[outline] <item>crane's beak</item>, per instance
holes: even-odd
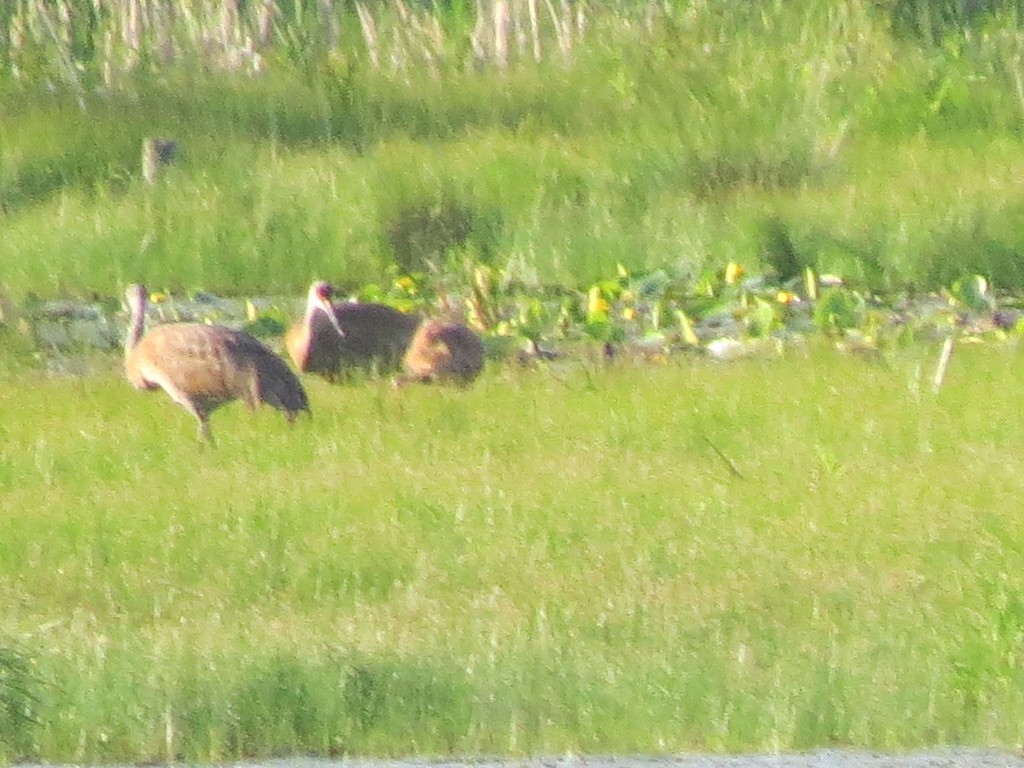
[[[341,338],[346,335],[337,319],[331,302],[327,299],[321,299],[319,305]]]

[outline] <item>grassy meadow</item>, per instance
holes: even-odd
[[[114,353],[74,351],[75,366],[55,365],[11,319],[53,297],[115,305],[130,281],[175,294],[299,296],[315,277],[350,291],[387,290],[405,275],[428,296],[464,292],[479,265],[516,298],[623,275],[661,275],[666,318],[683,300],[697,322],[731,262],[774,285],[805,275],[841,275],[858,317],[977,275],[984,297],[1007,301],[1024,290],[1024,36],[1014,4],[908,0],[736,3],[712,0],[644,5],[516,2],[376,5],[309,2],[243,3],[17,1],[0,10],[0,762],[212,761],[254,756],[624,753],[799,750],[834,744],[893,750],[940,744],[1024,746],[1024,445],[1017,391],[1024,372],[1016,330],[957,345],[942,389],[931,391],[939,344],[926,333],[867,357],[837,353],[832,320],[776,353],[720,364],[698,353],[607,364],[596,354],[528,368],[497,362],[467,391],[305,381],[315,415],[289,427],[277,413],[229,406],[212,417],[216,446],[197,444],[194,422],[164,395],[133,392]],[[178,140],[180,155],[152,185],[140,173],[141,141],[155,135]]]
[[[133,279],[174,291],[297,293],[316,276],[353,289],[391,274],[468,257],[499,264],[523,284],[587,283],[623,264],[631,270],[663,268],[687,286],[732,260],[759,271],[788,273],[794,265],[839,274],[874,290],[931,289],[967,274],[982,274],[1001,290],[1024,288],[1024,151],[1023,35],[1012,4],[978,3],[974,16],[958,18],[958,3],[920,0],[732,3],[584,6],[540,7],[535,33],[521,16],[537,2],[495,3],[493,11],[511,8],[508,54],[498,57],[491,11],[479,17],[463,3],[398,13],[386,6],[324,18],[326,3],[284,3],[265,33],[253,2],[231,18],[173,11],[172,0],[138,0],[141,18],[120,18],[135,5],[119,1],[95,18],[86,0],[59,0],[64,27],[25,0],[0,13],[0,30],[20,43],[3,50],[0,121],[0,284],[11,298],[113,295]],[[148,186],[140,175],[140,146],[147,135],[177,139],[180,156],[160,183]]]
[[[495,367],[470,391],[309,384],[316,414],[289,428],[276,413],[232,406],[213,417],[217,447],[197,445],[191,420],[161,394],[138,395],[114,374],[55,380],[26,370],[0,386],[2,421],[0,633],[5,639],[3,757],[41,756],[54,761],[203,760],[282,754],[500,754],[785,750],[847,744],[890,750],[945,743],[1019,746],[1024,736],[1021,636],[1024,631],[1020,415],[1016,393],[1024,362],[1015,348],[958,347],[943,391],[933,396],[927,384],[935,350],[905,352],[885,367],[823,348],[725,365],[702,362],[528,370]]]

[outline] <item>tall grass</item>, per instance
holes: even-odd
[[[115,371],[85,379],[43,378],[33,370],[12,371],[0,385],[0,489],[5,503],[0,525],[0,729],[3,758],[55,761],[204,760],[290,753],[397,755],[799,749],[832,744],[891,749],[940,744],[1017,745],[1022,737],[1020,500],[1017,383],[1022,361],[1014,348],[959,348],[938,397],[926,385],[936,350],[919,346],[895,354],[888,369],[820,350],[720,367],[696,361],[663,367],[521,371],[494,369],[471,391],[309,385],[315,417],[289,428],[277,414],[230,407],[215,416],[216,449],[197,446],[188,416],[162,396],[131,392]]]
[[[68,0],[64,55],[35,4],[25,1],[3,23],[37,30],[8,56],[0,123],[0,207],[6,233],[0,245],[3,284],[11,295],[116,292],[118,283],[135,278],[163,286],[239,292],[297,290],[315,274],[353,285],[381,278],[394,264],[403,269],[468,254],[513,264],[539,281],[587,282],[623,263],[631,268],[662,267],[686,278],[734,259],[753,268],[762,257],[771,264],[773,240],[763,233],[781,226],[799,263],[823,271],[838,269],[876,289],[937,286],[965,273],[981,272],[1000,288],[1021,287],[1018,149],[1024,111],[1020,74],[1024,37],[1014,15],[995,9],[965,19],[950,10],[924,30],[922,3],[699,3],[653,9],[541,10],[542,56],[533,55],[527,5],[509,4],[523,53],[497,67],[492,50],[474,67],[475,36],[495,20],[455,4],[447,11],[373,10],[377,59],[369,55],[368,16],[321,18],[322,3],[279,8],[259,54],[260,72],[214,65],[201,41],[214,33],[242,43],[257,41],[259,4],[241,4],[235,21],[171,12],[155,0],[137,3],[146,18],[138,50],[166,50],[166,62],[124,64],[115,80],[103,83],[104,45],[78,43],[79,4]],[[141,141],[153,135],[174,137],[183,148],[178,162],[157,186],[144,184],[138,171]],[[123,32],[128,3],[107,5],[91,33],[99,39]],[[78,86],[58,75],[69,56],[80,74]],[[437,56],[411,55],[434,36]]]

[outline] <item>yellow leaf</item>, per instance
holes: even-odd
[[[804,288],[807,298],[812,301],[818,300],[818,281],[814,270],[809,266],[805,268],[804,275]]]
[[[725,275],[725,282],[728,284],[733,284],[739,280],[745,273],[744,267],[738,263],[730,261],[726,266]]]
[[[681,330],[681,336],[684,343],[693,346],[699,346],[699,339],[696,334],[692,322],[682,310],[677,310],[676,313]]]
[[[606,316],[610,308],[610,304],[603,296],[600,286],[595,285],[588,291],[588,309],[587,311],[588,319],[592,320],[599,316]]]

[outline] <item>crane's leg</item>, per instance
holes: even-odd
[[[198,439],[205,442],[214,443],[209,424],[209,412],[204,408],[199,407],[190,400],[185,401],[178,401],[198,420]]]
[[[157,371],[148,373],[147,378],[163,389],[170,397],[174,401],[184,408],[198,420],[199,424],[198,434],[200,440],[214,442],[210,433],[208,421],[209,416],[208,409],[193,400],[185,391],[178,387],[167,377]]]
[[[200,441],[207,442],[211,444],[216,444],[210,429],[208,416],[196,414],[199,421],[198,434],[198,438]]]

